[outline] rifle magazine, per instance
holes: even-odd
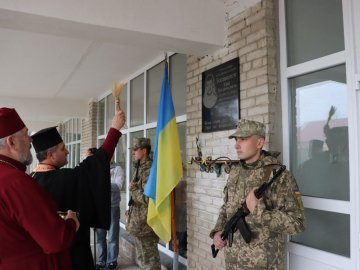
[[[245,242],[248,244],[251,242],[252,234],[251,236],[251,231],[245,220],[245,217],[241,218],[240,218],[237,224],[237,228],[238,228]]]

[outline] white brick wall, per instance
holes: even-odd
[[[273,140],[276,99],[278,80],[275,35],[274,0],[261,1],[243,11],[235,13],[240,10],[235,1],[224,0],[228,25],[226,46],[210,55],[200,58],[193,56],[187,58],[187,150],[188,160],[197,155],[195,139],[199,136],[203,156],[210,156],[214,158],[225,155],[236,160],[236,154],[234,150],[234,141],[227,138],[234,130],[211,133],[201,133],[201,73],[209,69],[236,57],[240,57],[240,97],[241,117],[263,122],[266,126],[267,136],[265,149],[271,148]],[[222,190],[226,182],[227,175],[223,175],[217,178],[215,173],[200,172],[197,166],[193,164],[188,166],[188,183],[187,187],[188,197],[187,225],[188,237],[188,269],[225,269],[223,252],[219,253],[216,259],[212,258],[210,246],[212,242],[208,234],[215,224],[220,206],[223,202]]]
[[[81,152],[84,157],[84,153],[85,154],[87,149],[91,147],[96,147],[97,137],[97,128],[96,124],[97,118],[97,103],[95,102],[91,102],[89,103],[88,114],[88,118],[83,120],[82,121],[82,132],[81,136],[82,140],[81,147]]]

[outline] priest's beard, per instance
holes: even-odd
[[[31,164],[33,160],[33,156],[32,156],[31,152],[27,152],[29,153],[22,153],[20,156],[20,162],[24,164],[26,166]]]

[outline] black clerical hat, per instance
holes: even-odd
[[[55,126],[43,129],[39,131],[31,136],[32,140],[32,143],[36,152],[37,153],[41,152],[50,148],[57,145],[63,141]]]

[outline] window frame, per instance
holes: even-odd
[[[288,242],[288,260],[290,253],[342,269],[355,269],[356,263],[359,259],[358,248],[359,230],[357,221],[359,217],[356,206],[359,202],[356,196],[359,185],[355,182],[357,181],[354,170],[358,165],[358,156],[357,152],[359,148],[356,139],[352,139],[357,124],[356,117],[356,99],[355,92],[350,90],[350,86],[352,82],[351,77],[354,72],[351,63],[353,55],[351,55],[349,33],[350,23],[351,4],[349,0],[342,0],[344,34],[345,50],[292,66],[287,67],[286,23],[285,0],[279,0],[278,4],[279,12],[280,74],[281,100],[282,118],[283,156],[284,164],[290,164],[290,149],[291,145],[290,136],[291,121],[290,110],[290,96],[288,82],[291,78],[339,65],[344,64],[346,71],[346,85],[348,92],[348,117],[349,147],[350,201],[344,201],[303,196],[304,207],[319,210],[348,214],[350,215],[350,258],[290,242]]]

